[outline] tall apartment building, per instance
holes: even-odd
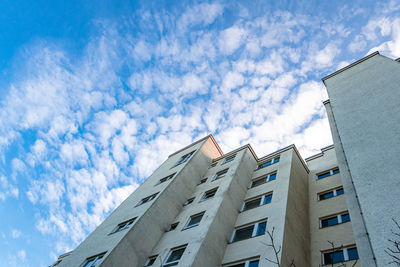
[[[396,102],[400,97],[400,64],[394,61],[375,53],[323,79],[331,99],[325,102],[335,145],[321,149],[321,153],[303,160],[294,144],[259,158],[249,144],[225,154],[221,151],[212,134],[170,155],[166,161],[72,252],[61,256],[53,266],[170,266],[239,267],[278,266],[275,262],[279,261],[281,266],[335,266],[386,266],[390,260],[384,252],[390,234],[391,218],[399,217],[399,155],[398,137],[400,133],[399,115],[400,107]]]

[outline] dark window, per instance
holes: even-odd
[[[199,225],[202,218],[204,214],[203,212],[202,214],[194,215],[190,217],[189,221],[186,226],[185,228],[188,228],[193,227]]]
[[[171,223],[169,231],[175,230],[177,227],[179,223],[180,222],[177,222],[172,224]]]
[[[346,214],[342,214],[341,217],[342,223],[349,222],[350,221],[350,217],[348,213]]]
[[[268,177],[264,177],[253,181],[251,186],[252,188],[263,184],[267,182],[266,178]]]
[[[271,174],[268,179],[268,181],[271,181],[276,179],[276,175],[278,174],[275,173],[273,174]]]
[[[339,263],[344,261],[344,255],[342,250],[339,251],[331,252],[324,253],[324,263],[325,265],[335,263]]]
[[[205,200],[211,198],[216,194],[217,190],[217,188],[216,188],[214,189],[213,189],[209,191],[206,192],[203,196],[202,200]]]
[[[334,197],[334,192],[332,191],[330,192],[329,192],[319,195],[319,199],[322,200],[328,199]]]
[[[220,179],[221,178],[225,176],[228,171],[228,169],[223,170],[218,172],[217,173],[214,178],[214,180]]]
[[[244,211],[255,208],[259,207],[260,205],[261,198],[259,198],[245,202],[245,204],[243,210]]]
[[[172,174],[168,176],[161,179],[160,179],[159,183],[162,183],[171,179],[172,179],[175,174],[176,173]]]
[[[142,204],[146,203],[152,200],[156,197],[158,193],[154,194],[145,198],[144,198],[139,202],[137,206],[141,205]]]
[[[272,199],[272,194],[268,194],[270,195],[265,195],[264,198],[262,205],[271,203]]]
[[[103,253],[95,256],[93,256],[91,257],[86,259],[86,260],[82,267],[91,267],[98,266],[98,264],[99,264],[101,260],[104,256],[106,252]]]
[[[239,241],[250,238],[252,237],[253,229],[254,229],[254,225],[253,225],[238,229],[237,229],[234,236],[233,242]]]
[[[181,157],[179,161],[174,165],[174,167],[179,165],[187,161],[195,151],[193,151]]]
[[[258,267],[259,265],[259,260],[253,260],[255,261],[250,261],[249,266],[250,267]]]
[[[136,218],[132,218],[134,219],[131,219],[127,221],[123,222],[119,224],[118,225],[111,233],[115,233],[121,231],[130,227],[133,223]]]
[[[226,163],[230,162],[234,160],[236,155],[232,155],[234,156],[231,156],[225,159],[225,163]]]
[[[273,163],[276,163],[280,161],[280,157],[276,158],[273,160]]]
[[[336,174],[340,172],[339,169],[333,169],[332,171],[332,175]]]
[[[258,227],[257,229],[256,236],[263,235],[264,235],[266,230],[266,226],[267,222],[265,221],[266,222],[262,222],[258,223]]]
[[[186,247],[182,247],[184,248],[180,248],[172,250],[169,255],[163,266],[165,267],[168,266],[173,266],[178,264],[184,252]]]
[[[209,168],[212,168],[216,166],[218,162],[215,162],[211,164]]]
[[[330,171],[323,173],[318,175],[318,180],[321,179],[325,178],[329,176],[331,176],[331,175]]]
[[[207,180],[207,178],[205,178],[201,180],[200,183],[201,184],[205,183]]]
[[[344,194],[344,189],[342,188],[338,189],[337,188],[336,193],[337,195],[341,195]]]
[[[357,248],[351,248],[347,249],[349,260],[355,260],[359,259]]]
[[[275,158],[265,162],[258,165],[258,169],[260,169],[268,166],[272,164],[277,163],[280,161],[280,157],[276,157],[278,158]]]
[[[339,224],[338,223],[338,217],[337,216],[330,218],[321,220],[321,226],[322,228],[331,226]]]
[[[152,256],[151,258],[150,256],[145,266],[152,266],[156,260],[157,258],[157,256]]]
[[[231,265],[228,267],[245,267],[245,263],[239,263],[241,264]]]
[[[194,200],[195,198],[194,197],[189,199],[185,202],[187,203],[184,203],[184,206],[191,204]]]

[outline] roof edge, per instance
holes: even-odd
[[[334,148],[334,144],[331,144],[331,145],[321,148],[321,152],[306,158],[305,159],[306,162],[320,157],[324,155],[325,152],[329,150]]]
[[[380,55],[379,51],[376,51],[371,54],[364,57],[359,60],[358,60],[343,68],[342,68],[331,74],[322,78],[323,83],[325,84],[325,80],[326,80],[346,70],[351,68],[356,65],[368,59],[377,55]]]
[[[198,140],[187,146],[186,146],[179,150],[169,155],[168,158],[179,153],[188,148],[192,146],[208,139],[209,137],[214,144],[221,155],[223,155],[223,153],[221,149],[215,139],[212,134],[210,134]]]

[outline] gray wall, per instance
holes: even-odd
[[[356,225],[364,222],[378,266],[387,266],[391,259],[384,251],[389,244],[387,239],[392,237],[391,231],[394,227],[392,218],[400,219],[400,193],[400,148],[399,144],[400,128],[400,104],[400,63],[377,54],[335,75],[324,80],[330,99],[329,119],[335,143],[339,165],[342,171],[343,183],[346,191],[353,192],[353,199],[348,198],[348,205],[355,232]],[[357,247],[366,246],[362,233],[357,232],[355,235]],[[358,198],[360,211],[351,202]],[[369,263],[362,266],[374,266]],[[356,217],[361,219],[355,222]]]

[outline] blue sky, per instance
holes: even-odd
[[[322,101],[328,98],[320,78],[376,50],[391,58],[400,57],[400,4],[395,1],[131,1],[83,1],[0,1],[0,28],[0,150],[0,266],[48,266],[61,254],[74,248],[171,153],[212,132],[225,153],[249,142],[260,157],[292,143],[296,144],[304,158],[317,153],[319,149],[332,143],[328,123]]]

